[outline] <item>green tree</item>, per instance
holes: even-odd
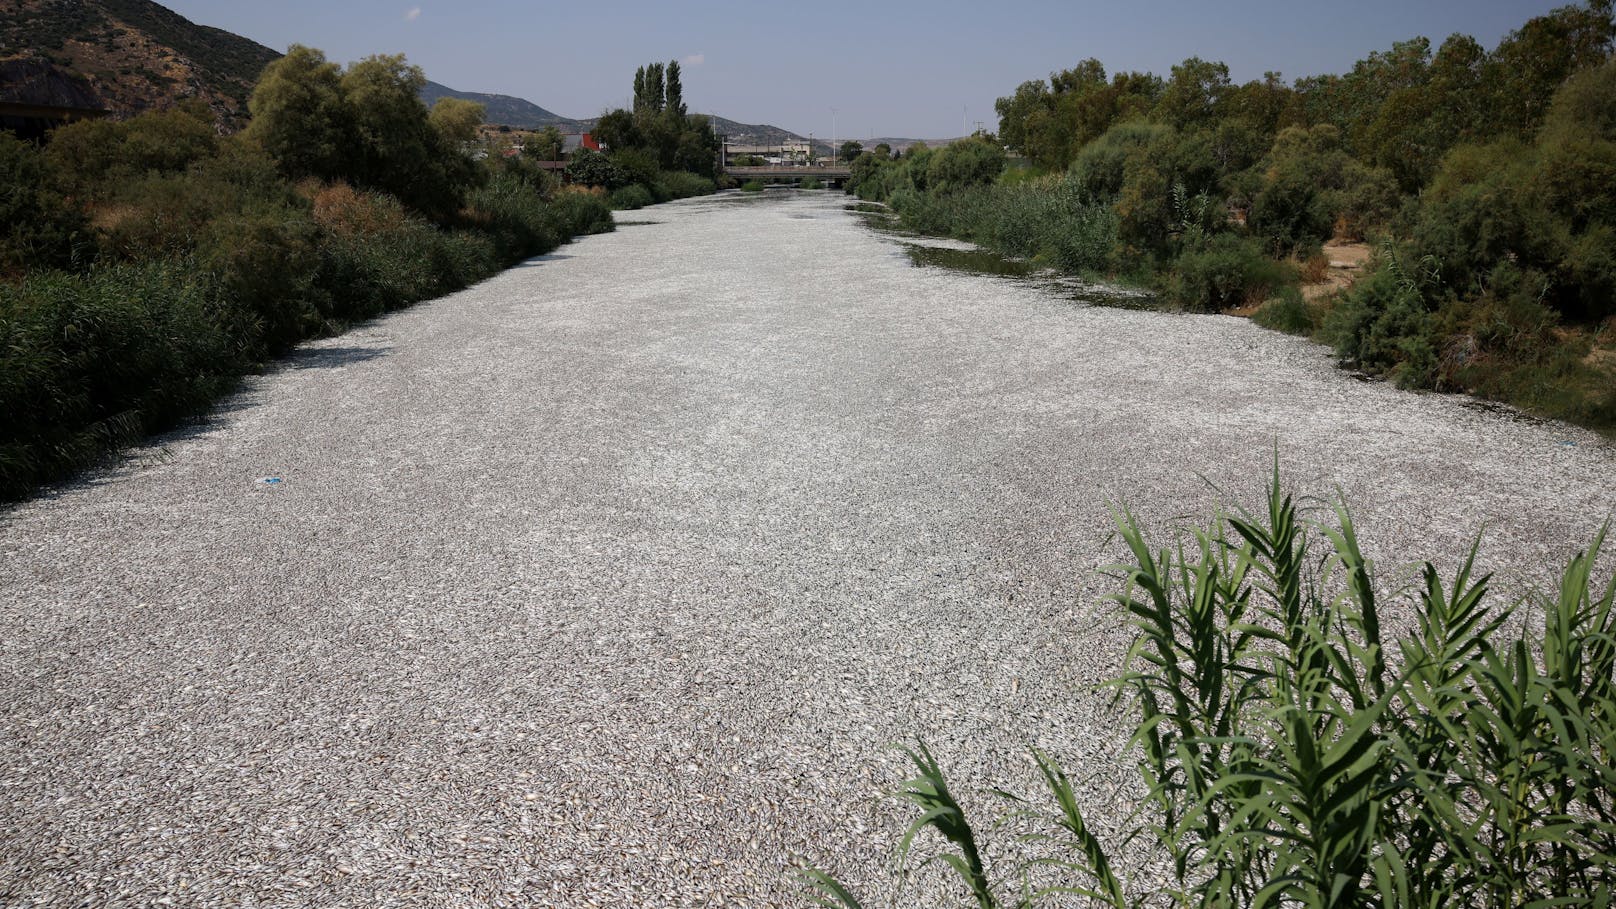
[[[841,144],[838,153],[839,160],[845,164],[849,164],[856,159],[863,151],[862,143],[855,140],[847,140]]]
[[[466,153],[450,145],[433,127],[419,93],[427,81],[419,67],[408,64],[403,55],[374,55],[351,65],[340,80],[343,99],[357,139],[350,175],[359,183],[390,193],[409,206],[435,218],[447,217],[457,211],[478,173]]]
[[[259,143],[279,164],[283,172],[293,178],[312,176],[331,180],[345,176],[351,165],[351,154],[356,138],[343,92],[341,67],[328,61],[320,50],[294,44],[285,56],[267,66],[248,101],[252,118],[246,134]]]
[[[55,129],[44,152],[63,188],[74,195],[89,200],[113,191],[121,184],[153,174],[175,174],[218,153],[219,139],[211,111],[199,101],[188,101],[170,109],[146,112],[126,121],[86,120]]]
[[[677,121],[683,121],[687,115],[687,109],[683,100],[681,67],[679,61],[675,60],[667,63],[664,105],[668,114]]]
[[[1155,117],[1181,130],[1209,127],[1221,111],[1221,105],[1231,86],[1227,65],[1220,62],[1209,62],[1196,57],[1192,57],[1172,68],[1172,73],[1155,108]]]
[[[583,146],[574,153],[566,168],[567,177],[573,183],[586,186],[614,189],[623,185],[623,176],[605,154]]]
[[[938,194],[945,194],[992,183],[1004,169],[1006,161],[1004,150],[991,136],[974,136],[950,144],[931,155],[926,170],[926,187]]]
[[[1555,93],[1573,73],[1598,65],[1610,55],[1616,28],[1610,0],[1594,0],[1584,7],[1565,6],[1531,19],[1503,39],[1490,58],[1489,75],[1495,90],[1494,110],[1503,127],[1524,138],[1532,135],[1543,121]]]
[[[475,141],[485,116],[485,105],[464,99],[449,97],[444,97],[437,100],[429,112],[429,121],[441,138],[453,147],[466,145]]]
[[[526,154],[538,160],[551,161],[560,160],[565,144],[564,136],[555,125],[551,124],[529,137],[526,144]]]

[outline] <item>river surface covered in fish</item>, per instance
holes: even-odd
[[[1122,556],[1109,509],[1125,503],[1164,544],[1172,528],[1206,521],[1220,503],[1257,506],[1274,461],[1297,492],[1351,503],[1366,550],[1391,586],[1420,558],[1451,567],[1485,524],[1479,559],[1503,593],[1541,586],[1616,508],[1616,454],[1596,435],[1450,396],[1418,395],[1352,378],[1321,347],[1234,319],[1089,305],[1099,290],[1033,276],[944,269],[909,246],[949,247],[871,228],[834,192],[773,192],[695,199],[625,214],[616,233],[585,238],[466,290],[305,346],[195,425],[109,470],[0,513],[0,904],[39,906],[802,906],[790,867],[810,862],[838,874],[876,902],[909,810],[880,797],[909,772],[891,743],[927,741],[984,827],[1003,809],[992,787],[1037,794],[1026,746],[1042,747],[1069,768],[1096,828],[1112,832],[1138,803],[1137,777],[1122,749],[1128,719],[1093,688],[1118,673],[1131,634],[1098,570]]]

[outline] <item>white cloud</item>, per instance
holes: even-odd
[[[685,56],[682,61],[685,65],[692,66],[697,66],[702,65],[705,61],[705,53],[697,53]]]
[[[414,22],[419,18],[422,12],[422,8],[418,6],[410,9],[404,14],[404,20],[407,22]]]

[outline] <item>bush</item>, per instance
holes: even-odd
[[[496,259],[502,263],[515,261],[553,250],[565,236],[556,231],[548,215],[546,202],[541,195],[540,186],[516,174],[507,173],[495,176],[468,196],[468,207],[482,222],[482,228],[493,242]]]
[[[623,176],[609,158],[601,152],[581,146],[574,153],[565,170],[567,178],[573,184],[590,187],[603,187],[608,190],[621,186],[625,182]]]
[[[754,178],[742,184],[740,189],[745,192],[760,192],[764,190],[765,184],[760,180]]]
[[[989,138],[979,136],[956,141],[930,155],[926,171],[925,187],[939,195],[992,184],[1005,169],[1006,156],[1002,147]]]
[[[1604,907],[1616,882],[1616,785],[1616,582],[1599,586],[1592,577],[1606,532],[1569,560],[1556,586],[1498,609],[1491,603],[1490,576],[1476,574],[1477,543],[1448,579],[1428,560],[1417,583],[1397,592],[1382,588],[1361,549],[1351,515],[1339,504],[1331,521],[1307,522],[1275,475],[1265,509],[1218,518],[1208,527],[1157,549],[1126,510],[1116,520],[1129,557],[1108,572],[1118,591],[1111,596],[1136,629],[1123,675],[1111,684],[1138,718],[1131,744],[1146,795],[1121,839],[1108,843],[1087,823],[1075,784],[1053,757],[1035,749],[1031,756],[1048,790],[1043,807],[1007,793],[1022,849],[988,865],[979,833],[926,746],[905,749],[918,771],[896,794],[919,811],[899,845],[901,865],[928,826],[945,851],[925,862],[952,872],[981,909],[1030,905],[1040,897],[1076,895],[1114,909],[1148,905],[1374,907],[1459,905],[1490,909],[1524,906]],[[1153,841],[1169,861],[1144,865],[1150,880],[1127,881],[1110,862],[1114,849],[1139,850],[1135,837]],[[820,871],[804,874],[823,905],[858,906],[853,893]],[[1405,633],[1382,627],[1382,603],[1411,600],[1415,622]]]
[[[215,281],[237,326],[233,333],[254,360],[283,353],[313,332],[319,323],[309,293],[319,261],[314,251],[315,233],[312,221],[287,216],[287,212],[227,214],[212,221],[198,242],[196,261]]]
[[[1429,267],[1417,274],[1408,273],[1398,256],[1387,251],[1375,269],[1359,280],[1327,317],[1322,332],[1344,362],[1368,373],[1390,375],[1401,387],[1430,388],[1438,386],[1436,327],[1422,293],[1422,285],[1432,279]]]
[[[1283,289],[1277,297],[1262,304],[1251,316],[1253,322],[1266,328],[1296,335],[1309,336],[1319,327],[1314,310],[1307,304],[1299,290],[1292,286]]]
[[[549,202],[547,214],[559,237],[570,237],[610,232],[615,229],[610,208],[603,194],[574,191],[559,191]]]
[[[94,258],[95,247],[89,226],[80,213],[50,187],[52,182],[48,166],[33,147],[5,133],[0,133],[0,278],[41,267],[65,267]]]
[[[249,358],[228,328],[231,306],[212,276],[182,262],[100,266],[80,275],[38,270],[19,284],[0,284],[0,413],[0,499],[18,499],[40,483],[56,479],[154,431],[201,412],[246,367]]]
[[[1210,239],[1203,247],[1184,253],[1176,262],[1166,282],[1166,296],[1173,303],[1190,311],[1216,312],[1265,299],[1271,293],[1296,280],[1288,265],[1267,258],[1259,242],[1229,234],[1220,234]]]
[[[650,190],[639,184],[633,184],[613,191],[610,195],[611,208],[618,210],[635,210],[655,203],[655,199]]]
[[[658,178],[655,195],[664,200],[671,200],[711,194],[717,190],[713,180],[700,175],[684,171],[664,171]]]

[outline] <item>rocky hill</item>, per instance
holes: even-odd
[[[281,56],[276,50],[221,29],[198,24],[150,0],[0,0],[0,63],[12,62],[10,69],[0,69],[0,81],[17,82],[5,73],[28,73],[32,86],[48,82],[59,87],[71,84],[80,98],[124,116],[189,98],[200,98],[214,111],[223,129],[239,128],[247,120],[247,99],[264,66]],[[566,118],[520,97],[458,90],[430,81],[421,96],[429,106],[441,97],[465,98],[485,105],[488,122],[531,130],[553,124],[564,132],[586,131],[595,120]],[[797,134],[768,124],[745,124],[715,116],[714,129],[735,144],[767,145],[802,139]],[[19,83],[8,87],[22,91],[34,90]],[[49,80],[38,75],[49,70]]]
[[[0,58],[51,64],[61,70],[79,74],[104,106],[122,115],[173,104],[177,100],[196,98],[203,100],[227,128],[245,122],[247,97],[262,68],[280,55],[276,51],[230,32],[197,24],[149,0],[0,0]]]

